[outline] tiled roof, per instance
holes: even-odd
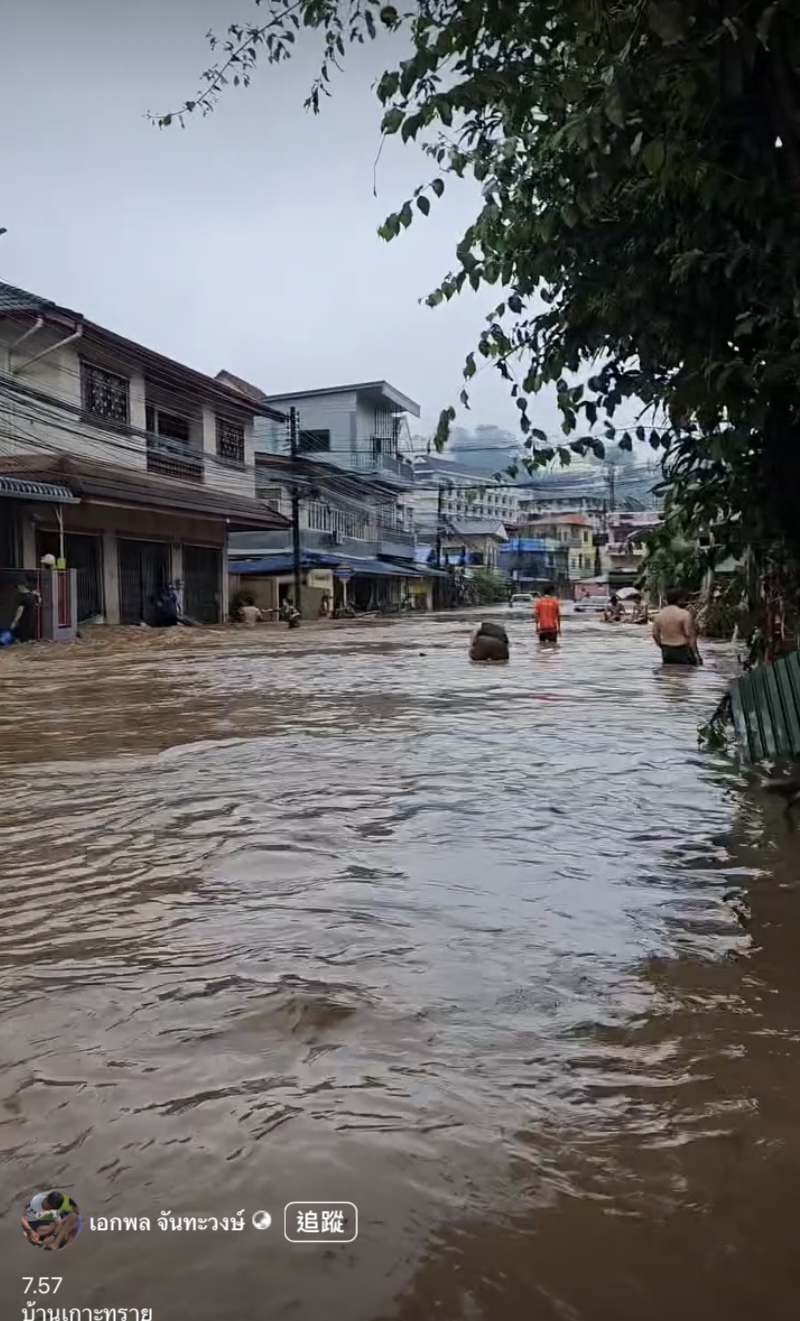
[[[45,308],[55,308],[56,304],[35,294],[11,285],[0,282],[0,311],[35,311]]]
[[[141,507],[190,512],[225,519],[231,530],[248,528],[278,530],[290,527],[289,521],[258,499],[231,495],[197,484],[148,475],[145,471],[108,464],[72,455],[49,454],[0,457],[0,474],[25,477],[32,481],[57,482],[85,501],[126,503]]]
[[[267,395],[258,387],[228,371],[224,369],[217,373],[216,378],[219,383],[239,392],[249,399],[261,404],[268,404]]]
[[[283,415],[274,408],[241,388],[207,375],[88,320],[83,314],[64,307],[28,291],[0,282],[0,316],[18,313],[41,313],[68,319],[74,325],[80,325],[85,341],[93,341],[104,346],[112,345],[142,363],[154,373],[160,373],[169,383],[177,370],[185,380],[193,382],[204,391],[230,405],[238,402],[240,408],[280,420]]]

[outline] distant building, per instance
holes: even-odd
[[[608,516],[607,527],[607,542],[602,549],[602,565],[611,586],[626,586],[640,575],[645,557],[647,538],[661,523],[660,512],[652,511],[626,512],[620,511]]]
[[[416,523],[421,532],[436,521],[437,511],[449,519],[485,520],[489,524],[500,522],[507,526],[516,524],[519,512],[519,496],[512,477],[505,477],[501,472],[494,474],[477,471],[440,456],[416,457],[414,465],[416,486],[414,500]]]
[[[518,534],[511,537],[499,550],[498,561],[501,572],[518,591],[540,591],[545,584],[552,583],[560,595],[565,597],[570,594],[571,584],[569,569],[569,548],[556,538],[543,536],[536,537]]]
[[[564,547],[568,554],[568,576],[572,583],[595,575],[597,558],[594,529],[588,517],[581,514],[553,514],[549,516],[531,517],[519,526],[519,534],[524,537],[543,538]]]
[[[440,534],[442,564],[465,569],[466,576],[470,576],[476,568],[496,572],[498,568],[498,554],[509,537],[503,522],[484,519],[444,519]]]
[[[521,479],[518,484],[520,505],[522,514],[577,513],[599,517],[612,510],[655,510],[659,503],[654,489],[662,479],[660,466],[648,463],[612,464],[579,459],[569,465]]]
[[[420,416],[420,405],[383,380],[276,395],[263,395],[264,401],[283,415],[296,408],[299,422],[298,452],[316,461],[328,463],[363,476],[378,477],[400,493],[411,490],[414,480],[413,466],[407,454],[408,416]],[[263,452],[284,453],[286,437],[285,428],[267,423],[259,428],[257,448]]]

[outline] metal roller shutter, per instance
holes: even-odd
[[[170,546],[165,543],[133,540],[118,537],[118,554],[120,622],[129,625],[148,621],[155,600],[170,582]]]

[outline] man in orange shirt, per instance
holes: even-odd
[[[542,594],[534,603],[534,618],[540,643],[557,643],[561,630],[560,604],[554,593],[553,584],[547,583]]]

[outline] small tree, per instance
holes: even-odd
[[[475,605],[485,605],[503,603],[508,597],[508,583],[499,573],[491,569],[482,567],[474,569],[468,581],[472,598]]]

